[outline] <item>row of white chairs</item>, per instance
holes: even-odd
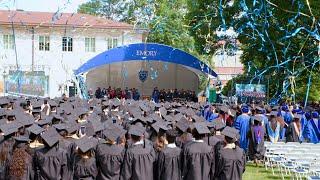
[[[320,179],[320,144],[302,143],[298,143],[294,142],[290,143],[286,143],[282,142],[276,143],[265,142],[265,148],[266,148],[264,161],[266,170],[269,166],[272,170],[273,175],[275,175],[275,171],[274,167],[277,167],[279,171],[283,180],[285,175],[289,176],[293,179],[308,179],[313,180]]]

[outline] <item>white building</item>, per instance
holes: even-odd
[[[28,72],[33,70],[36,71],[43,71],[48,78],[48,83],[47,90],[44,95],[52,97],[59,96],[64,92],[64,88],[72,80],[73,70],[77,69],[82,64],[94,56],[111,48],[133,43],[138,43],[143,41],[143,30],[136,29],[131,25],[113,21],[100,17],[82,14],[68,13],[57,14],[46,12],[6,11],[0,10],[0,77],[4,80],[0,83],[3,89],[5,79],[11,71],[20,70]]]
[[[231,56],[225,55],[227,54],[222,54],[213,56],[214,68],[215,66],[214,70],[217,74],[218,76],[218,80],[220,80],[223,86],[227,84],[227,82],[238,75],[243,73],[243,65],[240,61],[240,57],[242,53],[241,51],[237,51],[235,55]]]

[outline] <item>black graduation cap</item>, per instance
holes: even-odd
[[[263,120],[261,116],[256,115],[251,118],[253,119],[260,122]]]
[[[193,115],[192,118],[192,120],[193,118],[195,122],[205,122],[206,120],[204,118],[197,115]]]
[[[216,120],[217,121],[213,121],[212,125],[215,130],[220,130],[224,128],[226,126],[222,121]]]
[[[39,126],[41,126],[49,124],[52,122],[52,116],[47,116],[44,120],[40,120],[36,122]]]
[[[108,139],[112,141],[116,141],[120,136],[120,132],[116,131],[118,130],[112,129],[107,129],[103,131],[103,135],[104,135],[106,139]]]
[[[35,108],[32,110],[32,114],[39,113],[43,112],[40,110],[42,109],[35,109]]]
[[[153,113],[154,114],[150,114],[149,117],[150,117],[155,121],[159,121],[163,119],[157,114]]]
[[[19,113],[16,117],[17,122],[21,124],[21,126],[25,126],[32,125],[34,123],[34,119],[31,115],[22,113]]]
[[[170,122],[174,121],[174,118],[170,115],[165,115],[164,118],[166,121]]]
[[[165,131],[166,131],[170,128],[168,128],[166,123],[164,122],[159,121],[154,123],[150,126],[158,133],[160,130],[161,129]]]
[[[36,101],[32,103],[33,110],[36,109],[41,109],[42,103],[41,101]]]
[[[46,130],[42,128],[36,124],[33,124],[33,125],[27,128],[27,132],[28,131],[36,135],[37,135],[43,132],[44,131]]]
[[[8,99],[4,97],[0,99],[0,105],[5,105],[10,103]]]
[[[17,111],[13,110],[7,110],[6,109],[5,114],[7,117],[10,116],[16,116]]]
[[[4,134],[6,136],[11,134],[17,132],[20,127],[20,124],[15,122],[11,122],[13,123],[4,124],[0,126],[0,129]]]
[[[95,133],[100,131],[104,130],[104,128],[103,124],[99,121],[95,120],[97,121],[92,121],[90,122],[92,125],[93,130]]]
[[[96,146],[96,142],[92,139],[91,139],[87,136],[86,136],[82,137],[83,138],[77,140],[76,143],[76,144],[81,151],[85,153],[86,152],[90,150]]]
[[[144,124],[148,124],[147,123],[146,119],[142,116],[141,115],[139,116],[134,118],[131,122],[131,123],[136,124],[134,123],[140,122]]]
[[[182,119],[176,123],[176,127],[182,131],[182,132],[186,132],[189,127],[189,123],[190,124],[188,120],[183,117],[184,118],[180,118]]]
[[[167,115],[167,111],[166,108],[162,107],[159,109],[161,115],[163,115],[161,116]]]
[[[48,103],[51,107],[57,107],[58,105],[55,101],[51,100],[49,100]]]
[[[54,114],[53,116],[53,120],[58,120],[63,121],[65,119],[60,115],[58,114]]]
[[[222,106],[221,107],[220,105],[219,110],[225,113],[228,113],[229,109],[230,108],[224,105]]]
[[[222,132],[221,133],[226,136],[230,138],[235,139],[237,140],[239,136],[239,131],[237,129],[229,127],[230,126],[226,126]]]
[[[180,121],[183,116],[184,115],[180,113],[176,113],[178,114],[174,115],[174,117],[173,117],[175,121]]]
[[[5,116],[6,114],[6,110],[1,108],[0,109],[0,116]]]
[[[139,136],[139,137],[143,136],[145,132],[145,128],[140,126],[135,125],[131,125],[133,126],[130,126],[129,131],[128,133],[132,135]]]
[[[71,120],[67,122],[66,125],[67,126],[66,129],[67,133],[71,134],[72,133],[76,132],[78,129],[79,131],[80,125],[74,121]]]
[[[195,123],[193,124],[196,131],[200,134],[210,134],[211,133],[206,124],[207,123],[200,122],[199,123]]]
[[[56,128],[51,127],[43,133],[41,134],[41,138],[46,142],[49,147],[51,147],[59,141],[60,137],[60,136],[56,130],[54,129]]]
[[[147,112],[151,110],[145,105],[141,103],[139,106],[142,111]]]
[[[193,117],[191,116],[195,115],[195,112],[190,108],[188,108],[185,112],[187,116]]]
[[[65,130],[68,128],[67,124],[65,123],[60,123],[58,124],[54,124],[53,127],[57,129],[56,130],[60,131]]]
[[[25,143],[30,141],[30,139],[26,136],[18,136],[14,138],[16,141],[16,142],[21,143]]]
[[[76,111],[78,116],[82,115],[87,114],[89,110],[85,108],[80,108],[76,109]]]
[[[171,106],[169,102],[167,102],[164,104],[164,108],[168,109],[167,110],[171,108]]]

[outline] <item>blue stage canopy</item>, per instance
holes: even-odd
[[[75,74],[78,75],[87,72],[96,68],[104,65],[109,64],[120,62],[131,61],[159,61],[173,63],[182,65],[193,69],[204,74],[208,74],[212,76],[216,77],[217,75],[213,70],[197,58],[188,53],[178,49],[168,46],[160,44],[152,43],[139,43],[137,44],[132,44],[115,48],[104,52],[96,56],[89,60],[75,71]]]

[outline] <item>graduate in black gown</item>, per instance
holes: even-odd
[[[225,127],[225,128],[222,132],[222,134],[226,136],[225,137],[224,146],[219,149],[216,150],[216,164],[215,179],[218,180],[241,180],[242,178],[242,174],[244,173],[245,169],[246,159],[245,161],[246,156],[244,150],[237,146],[235,143],[240,136],[238,130],[235,129],[230,127]]]
[[[249,144],[248,155],[249,153],[249,158],[252,160],[257,164],[259,160],[262,160],[265,152],[264,141],[265,129],[262,125],[262,116],[257,116],[257,115],[252,117],[253,121],[253,124],[248,134]]]
[[[297,114],[295,114],[293,118],[293,121],[291,122],[286,130],[285,134],[286,136],[286,142],[301,142],[302,138],[302,130],[300,121],[301,117],[301,115]]]
[[[224,129],[225,125],[223,122],[219,121],[215,121],[211,122],[208,122],[208,126],[210,129],[212,136],[207,137],[209,138],[209,142],[208,143],[209,145],[214,147],[218,144],[224,141],[224,137],[221,133],[222,130]]]
[[[9,170],[5,167],[7,167],[9,162],[10,162],[12,152],[15,141],[13,137],[17,132],[19,127],[17,123],[13,122],[6,124],[2,124],[0,127],[0,171],[0,179],[5,179],[5,176],[6,178],[8,172],[6,171]]]
[[[94,150],[96,146],[96,141],[94,141],[92,137],[90,138],[86,136],[85,136],[80,139],[77,140],[74,145],[76,146],[76,147],[72,153],[71,158],[72,156],[73,166],[73,179],[76,180],[95,180],[98,173],[98,169],[96,163],[95,154]]]
[[[28,148],[28,144],[29,138],[24,136],[19,136],[15,138],[16,142],[14,146],[12,156],[8,168],[7,166],[8,171],[8,175],[5,179],[14,180],[33,180],[34,178],[34,170],[32,161],[33,157],[30,154]]]
[[[60,149],[59,149],[58,145],[59,139],[59,135],[56,130],[52,127],[51,127],[42,134],[41,135],[45,145],[46,146],[35,153],[34,161],[35,171],[35,179],[39,180],[56,179],[66,179],[68,173],[67,162],[67,156],[65,152]]]
[[[97,146],[96,151],[96,155],[97,165],[99,169],[98,175],[97,178],[99,180],[118,180],[120,179],[121,167],[122,163],[123,165],[125,150],[123,145],[117,144],[117,139],[124,135],[123,133],[115,128],[109,128],[104,131],[105,141],[102,142]]]
[[[159,153],[158,158],[157,165],[158,175],[157,180],[169,180],[167,179],[174,180],[180,180],[182,179],[181,170],[182,166],[181,161],[181,150],[180,148],[176,146],[175,141],[178,134],[179,133],[175,130],[170,130],[166,131],[166,136],[168,143],[164,149]]]
[[[152,180],[154,179],[153,170],[153,163],[155,162],[156,158],[155,152],[152,146],[145,142],[144,137],[145,130],[142,126],[132,125],[130,128],[128,133],[131,135],[132,144],[127,150],[125,154],[125,158],[121,173],[121,175],[120,179],[123,180]]]
[[[184,180],[209,180],[213,177],[215,169],[215,164],[214,149],[210,146],[203,140],[206,134],[211,134],[205,123],[194,123],[193,136],[195,139],[191,142],[186,145],[183,150],[183,158],[182,175]]]

